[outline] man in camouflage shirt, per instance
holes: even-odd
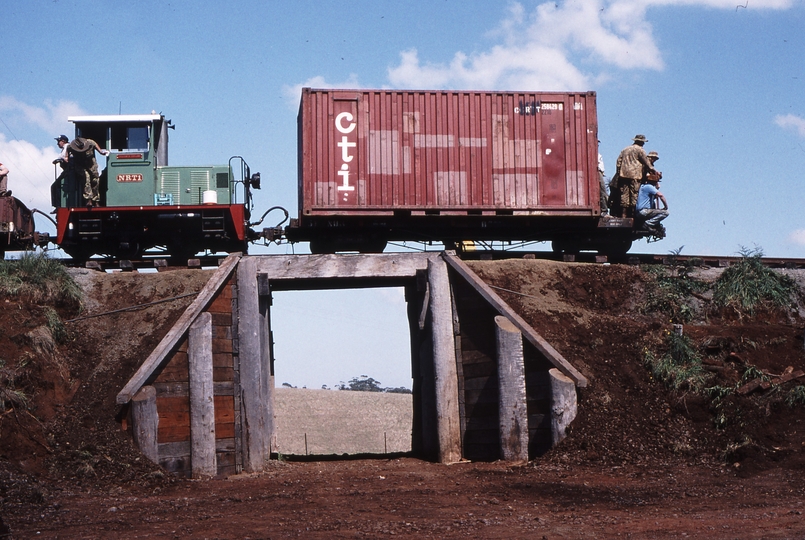
[[[639,134],[633,138],[633,144],[623,149],[617,159],[616,167],[619,178],[618,183],[620,194],[620,204],[623,218],[633,218],[639,190],[642,181],[646,173],[657,173],[642,146],[647,142],[645,135]]]
[[[106,150],[101,148],[94,140],[78,137],[71,142],[68,147],[69,159],[75,168],[78,178],[84,180],[83,197],[88,208],[100,205],[99,186],[99,170],[95,155],[96,150],[106,157],[110,153]]]

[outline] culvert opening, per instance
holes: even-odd
[[[276,413],[276,448],[279,456],[291,459],[349,459],[377,456],[385,457],[411,453],[413,410],[410,335],[403,287],[384,288],[273,292],[270,321],[274,344],[274,409]]]

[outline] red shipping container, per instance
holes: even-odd
[[[596,96],[594,92],[568,93],[527,92],[435,91],[303,89],[299,115],[300,173],[300,222],[307,216],[381,215],[404,211],[410,215],[478,215],[599,216]]]

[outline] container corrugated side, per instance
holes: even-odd
[[[303,90],[299,116],[300,216],[379,214],[402,210],[418,213],[496,213],[563,215],[598,215],[597,136],[596,96],[594,92],[570,93],[350,90]]]

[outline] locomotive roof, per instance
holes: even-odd
[[[128,123],[133,122],[151,122],[165,119],[164,116],[160,114],[150,114],[148,115],[98,115],[76,116],[72,116],[67,119],[69,122],[80,123],[90,122],[107,123],[113,123],[124,122]]]

